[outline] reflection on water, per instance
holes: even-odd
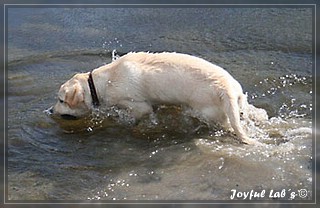
[[[173,10],[183,15],[185,21],[162,25],[154,34],[153,28],[173,17],[177,18],[172,11],[157,9],[143,10],[107,9],[108,13],[102,13],[102,8],[77,10],[69,9],[40,10],[18,13],[13,9],[9,16],[9,35],[8,103],[8,200],[68,199],[73,200],[161,200],[165,199],[182,200],[194,199],[207,200],[230,200],[231,188],[240,191],[261,190],[280,192],[285,188],[288,194],[281,199],[290,199],[289,192],[307,189],[307,196],[303,198],[296,195],[296,199],[312,200],[312,108],[312,67],[310,13],[308,9],[294,10],[262,9],[257,17],[260,21],[252,20],[252,15],[258,14],[259,9],[181,9]],[[188,115],[178,106],[156,106],[154,114],[133,125],[125,111],[114,108],[97,110],[84,119],[69,121],[49,117],[43,111],[54,104],[59,87],[75,73],[87,71],[110,62],[113,48],[122,54],[135,49],[158,51],[164,50],[184,52],[202,57],[225,68],[241,83],[248,94],[249,102],[266,109],[270,116],[269,120],[258,125],[248,122],[244,124],[249,135],[262,143],[259,147],[239,144],[233,133],[216,128],[209,128],[197,119]],[[39,47],[20,42],[25,35],[35,36],[35,28],[46,29],[39,33],[48,35],[56,29],[58,36],[51,36],[49,41],[37,40]],[[260,35],[253,27],[275,31],[268,36]],[[75,35],[79,21],[83,23],[83,36]],[[102,23],[120,12],[125,12],[112,22]],[[132,36],[131,29],[145,40],[140,42]],[[159,23],[149,22],[144,17],[159,19]],[[268,196],[262,199],[275,200],[280,198]],[[231,27],[240,29],[231,35]],[[62,25],[69,25],[69,29],[61,30]],[[40,45],[48,52],[41,53]],[[125,22],[131,16],[130,24]],[[21,29],[19,35],[13,32]],[[117,35],[112,37],[106,31]],[[53,42],[59,42],[58,46],[54,46]],[[100,28],[91,29],[97,24]],[[302,38],[294,44],[297,37]],[[81,43],[83,37],[88,39]],[[55,14],[63,15],[56,18]]]

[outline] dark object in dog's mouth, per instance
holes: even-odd
[[[60,117],[66,120],[75,120],[79,119],[75,116],[67,114],[63,114],[59,116],[62,116]]]

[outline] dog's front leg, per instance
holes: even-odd
[[[123,100],[118,103],[118,105],[122,108],[128,109],[131,115],[137,120],[143,117],[144,115],[149,114],[153,112],[152,106],[148,103],[143,101],[136,101],[132,99],[128,100]]]

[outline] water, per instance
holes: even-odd
[[[290,193],[296,192],[295,199],[312,200],[312,165],[314,161],[312,154],[312,105],[313,92],[312,83],[312,10],[307,8],[32,8],[9,8],[8,15],[8,137],[8,200],[15,200],[123,200],[229,200],[233,189],[243,192],[253,190],[259,192],[264,190],[269,194],[261,200],[290,200]],[[178,107],[156,106],[154,116],[147,117],[135,126],[130,124],[124,112],[115,108],[105,112],[97,112],[86,118],[76,121],[65,121],[49,117],[43,111],[55,103],[59,86],[76,73],[88,71],[111,61],[111,55],[114,48],[120,55],[132,51],[176,51],[199,56],[225,68],[241,83],[249,98],[249,102],[268,111],[270,120],[257,126],[252,123],[245,124],[250,136],[264,144],[258,147],[239,144],[231,133],[216,129],[209,129],[198,120],[187,115]],[[279,199],[276,194],[269,197],[270,192],[281,192],[285,188],[287,195]],[[298,194],[298,190],[307,190],[307,197],[301,198]]]

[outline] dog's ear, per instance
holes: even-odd
[[[71,88],[67,89],[66,88],[65,99],[64,101],[71,107],[69,108],[74,108],[80,103],[84,101],[84,92],[82,86],[78,83],[80,82],[76,82]]]

